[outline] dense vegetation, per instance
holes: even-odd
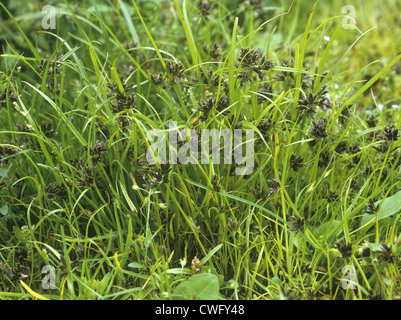
[[[314,1],[206,0],[115,0],[51,1],[57,12],[55,29],[48,28],[42,1],[13,0],[0,3],[0,298],[5,299],[381,299],[399,299],[401,294],[400,183],[400,57],[401,39],[393,34],[400,24],[401,1]],[[202,163],[149,165],[145,154],[150,144],[147,134],[155,128],[167,133],[170,121],[175,121],[180,129],[230,129],[254,130],[254,171],[248,175],[236,175],[236,163]],[[355,7],[355,29],[351,19],[340,9],[348,4]],[[44,286],[43,278],[53,280],[51,288]]]

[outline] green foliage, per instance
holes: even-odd
[[[195,275],[181,283],[174,289],[173,297],[179,300],[217,300],[219,293],[219,283],[218,279],[215,275],[207,273],[203,273],[201,274]]]
[[[57,10],[56,29],[42,29],[43,1],[1,1],[0,44],[0,299],[329,299],[399,299],[401,295],[400,270],[401,142],[399,132],[401,121],[401,102],[396,93],[401,90],[400,41],[389,32],[399,27],[400,1],[327,1],[230,1],[141,0],[129,1],[52,1]],[[212,163],[149,165],[146,157],[151,129],[167,132],[169,121],[175,121],[180,129],[255,130],[255,168],[250,175],[235,175],[236,164]],[[351,4],[356,8],[357,29],[344,29],[342,7]],[[344,266],[356,269],[355,290],[342,287]],[[44,289],[42,267],[54,266],[55,289]]]

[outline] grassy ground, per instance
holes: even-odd
[[[401,69],[399,62],[401,39],[394,34],[400,24],[401,1],[320,1],[317,5],[312,1],[211,1],[115,0],[51,1],[57,10],[56,29],[43,29],[43,2],[14,0],[1,2],[0,114],[0,298],[9,299],[399,299],[401,294],[400,183],[401,154],[399,148]],[[150,166],[146,159],[147,133],[153,129],[167,130],[171,119],[181,128],[202,129],[255,129],[255,168],[251,175],[235,175],[235,164],[178,164]],[[340,9],[347,4],[355,8],[356,30],[345,27],[351,22]]]

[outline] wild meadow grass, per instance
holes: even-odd
[[[401,160],[400,141],[401,39],[394,34],[400,23],[401,1],[264,1],[116,0],[50,1],[57,12],[55,29],[42,27],[46,14],[43,1],[1,1],[0,45],[0,299],[256,299],[303,299],[307,300],[400,299],[401,289],[401,240],[399,236],[401,198],[400,177]],[[147,134],[156,128],[167,133],[169,121],[175,121],[180,129],[229,129],[254,130],[254,171],[248,175],[235,175],[236,164],[197,163],[149,165],[145,154],[151,144]],[[355,28],[346,27],[353,22],[341,9],[349,4],[355,8]]]

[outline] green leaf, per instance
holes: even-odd
[[[217,246],[208,253],[200,262],[202,265],[206,264],[211,257],[222,247],[222,244],[221,244]]]
[[[138,269],[144,269],[146,268],[142,265],[138,263],[134,262],[133,262],[129,264],[128,263],[128,267]]]
[[[230,104],[233,105],[233,104],[238,102],[239,98],[238,93],[236,88],[235,73],[235,63],[236,65],[235,49],[237,44],[236,42],[237,30],[239,18],[237,17],[236,16],[234,23],[231,41],[231,51],[230,49],[228,64],[229,62],[229,88]]]
[[[368,245],[370,249],[370,250],[375,251],[381,250],[382,249],[382,245],[381,244],[373,243],[369,243]]]
[[[0,177],[6,178],[8,177],[7,170],[3,168],[0,168]]]
[[[328,250],[329,256],[331,261],[333,261],[337,258],[341,258],[342,256],[342,255],[338,249],[332,248]]]
[[[317,239],[321,236],[331,236],[331,232],[338,229],[338,232],[342,232],[341,231],[339,228],[339,227],[342,223],[341,221],[337,220],[331,220],[333,221],[328,221],[322,224],[317,228],[311,231]]]
[[[119,5],[124,16],[125,21],[130,32],[132,38],[134,42],[140,44],[140,41],[135,27],[133,23],[129,12],[128,11],[127,7],[123,1],[121,0],[119,0]]]
[[[20,229],[18,227],[14,226],[13,225],[13,230],[15,235],[19,242],[20,241],[21,243],[25,243],[25,240],[22,234]]]
[[[3,205],[0,209],[0,213],[4,216],[8,214],[8,205]]]
[[[226,282],[226,287],[224,288],[231,289],[237,289],[239,288],[239,284],[233,279],[230,279],[230,280]]]
[[[124,88],[121,81],[119,76],[115,67],[112,67],[111,70],[111,75],[112,79],[117,85],[120,91],[120,93],[125,94],[124,89]]]
[[[86,145],[87,143],[86,141],[67,117],[60,107],[46,95],[34,86],[27,82],[23,82],[25,83],[34,90],[42,96],[53,108],[57,113],[59,117],[60,121],[62,121],[74,135],[79,141],[82,145]]]
[[[224,282],[224,276],[219,274],[218,273],[214,267],[210,266],[202,266],[200,272],[203,273],[207,273],[211,274],[216,275],[219,281],[219,285],[222,286]]]
[[[381,207],[377,216],[377,219],[380,220],[391,216],[397,213],[401,210],[401,191],[399,191],[399,192],[385,199],[384,201],[382,200],[375,202],[376,207],[377,206],[383,201]],[[362,219],[361,224],[361,226],[363,226],[375,217],[375,215],[369,214],[365,214]]]
[[[378,215],[378,220],[380,220],[393,215],[394,214],[399,212],[401,208],[401,191],[392,196],[385,199],[382,204],[381,209]],[[374,204],[377,205],[382,201],[379,201]]]
[[[246,204],[254,207],[257,208],[262,211],[267,213],[273,217],[274,219],[271,218],[266,216],[266,218],[272,221],[273,222],[277,223],[281,226],[285,225],[289,226],[288,222],[283,220],[283,218],[282,218],[275,213],[263,207],[258,204],[231,194],[226,193],[222,192],[215,192],[215,193],[228,198],[239,201]],[[185,179],[187,182],[198,187],[206,190],[213,191],[212,189],[196,182],[192,181],[188,179]],[[282,224],[278,223],[277,220],[281,222]]]
[[[270,286],[272,286],[278,288],[281,286],[281,280],[277,277],[276,276],[272,277],[272,278],[268,280]]]
[[[197,67],[197,72],[199,75],[199,54],[197,50],[191,28],[191,23],[188,18],[186,8],[186,0],[183,1],[183,9],[181,10],[180,6],[177,1],[178,0],[174,0],[175,7],[183,28],[187,41],[188,46],[190,53],[192,59],[193,65]]]
[[[387,65],[379,72],[373,77],[363,86],[354,94],[346,101],[342,107],[343,109],[350,105],[352,103],[367,90],[381,77],[398,62],[401,58],[401,54],[400,54]]]
[[[38,51],[29,39],[17,21],[14,17],[2,2],[0,4],[2,7],[6,12],[23,37],[25,41],[25,42],[30,49],[37,60],[40,61],[41,59],[40,55],[38,52]]]
[[[171,268],[173,269],[168,269],[166,272],[169,274],[192,274],[191,270],[188,268]]]
[[[212,274],[208,273],[204,273],[195,275],[181,283],[176,287],[173,296],[174,300],[217,300],[219,295],[219,282],[218,277]]]

